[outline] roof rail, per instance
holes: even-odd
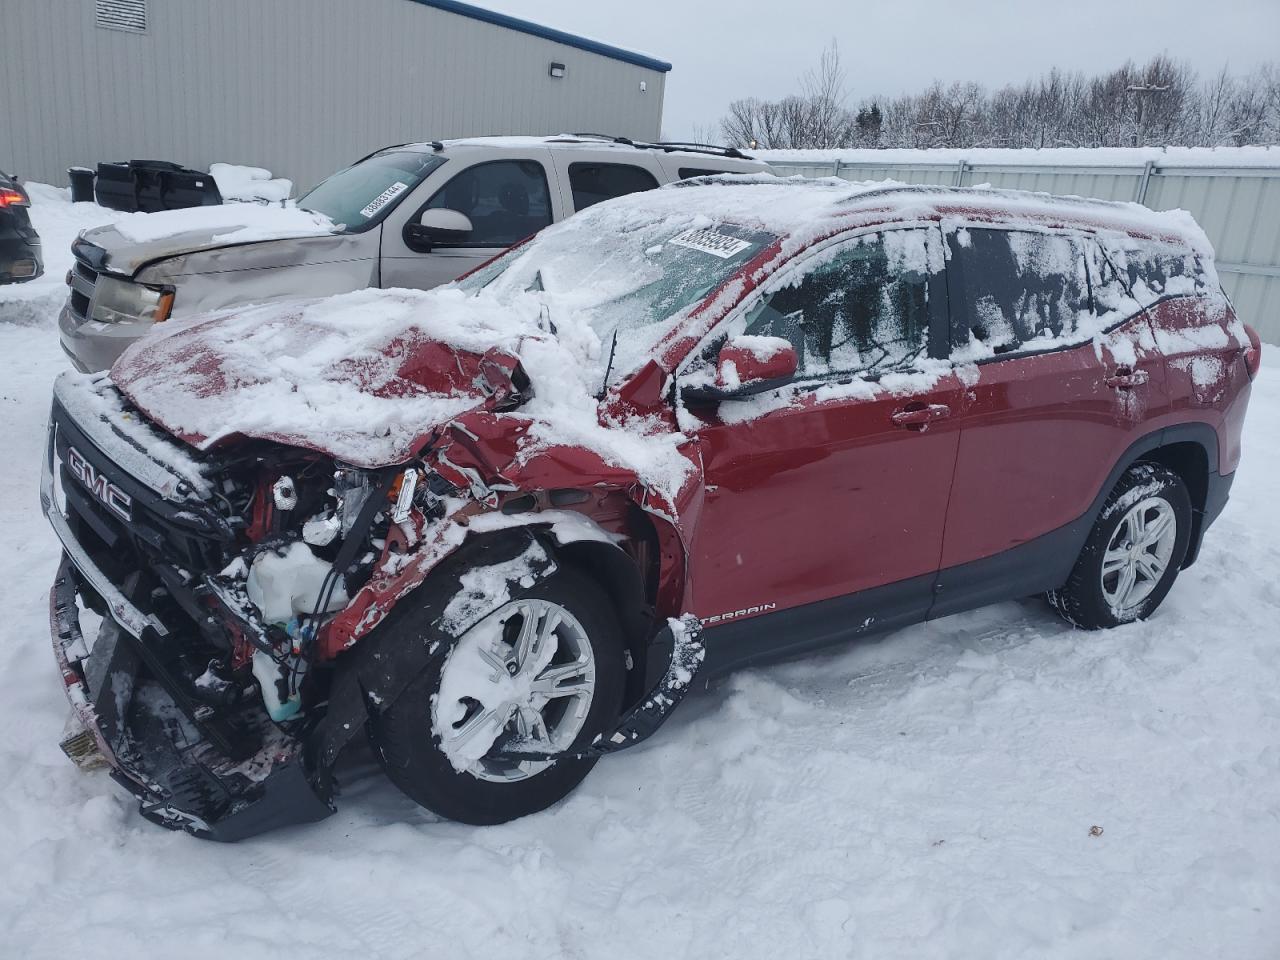
[[[598,133],[590,132],[577,132],[569,135],[575,138],[588,138],[597,139],[619,144],[631,146],[638,146],[639,144],[629,138]]]
[[[567,135],[576,138],[586,138],[597,139],[607,142],[643,149],[661,150],[665,152],[679,152],[700,153],[736,159],[755,159],[741,152],[738,148],[693,142],[673,141],[641,141],[619,136],[589,132],[579,132]]]
[[[641,146],[662,149],[668,152],[682,152],[701,153],[724,156],[729,158],[749,160],[753,158],[743,153],[737,148],[692,142],[670,141],[660,141],[651,143],[637,143],[636,146]]]

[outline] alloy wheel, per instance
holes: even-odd
[[[1109,606],[1116,612],[1132,610],[1152,594],[1169,568],[1178,535],[1177,519],[1171,504],[1161,497],[1153,496],[1144,499],[1130,508],[1123,516],[1104,554],[1101,569],[1101,585],[1103,596]]]
[[[467,631],[454,648],[442,670],[440,688],[432,707],[433,722],[443,750],[455,769],[487,781],[508,782],[525,779],[546,769],[553,761],[512,759],[510,753],[525,749],[539,754],[564,752],[572,745],[586,722],[594,694],[596,669],[592,645],[582,625],[565,606],[531,597],[506,604]],[[491,756],[501,747],[503,757]]]

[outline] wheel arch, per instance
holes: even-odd
[[[646,585],[646,577],[635,559],[618,545],[601,541],[581,540],[557,545],[554,550],[557,559],[594,580],[610,598],[626,639],[628,667],[624,704],[628,706],[644,693],[649,644],[654,632],[654,607]]]
[[[601,529],[598,536],[580,536],[562,531],[557,538],[554,519],[530,513],[527,521],[474,532],[437,564],[412,592],[420,598],[413,606],[403,596],[387,616],[369,635],[338,659],[327,712],[308,740],[308,769],[325,779],[344,747],[384,705],[393,702],[434,657],[447,654],[449,637],[439,623],[450,600],[462,589],[462,576],[471,569],[515,559],[535,544],[543,548],[550,562],[540,566],[535,575],[540,580],[562,564],[593,579],[611,599],[624,632],[631,663],[624,694],[624,710],[645,693],[655,666],[659,675],[666,669],[672,650],[653,644],[655,616],[647,578],[635,559]]]
[[[1206,525],[1205,519],[1212,479],[1217,475],[1218,453],[1218,439],[1216,431],[1207,423],[1186,423],[1165,428],[1159,432],[1156,444],[1144,450],[1127,464],[1125,468],[1137,462],[1157,463],[1170,469],[1180,476],[1188,490],[1192,505],[1192,525],[1187,553],[1181,569],[1190,567],[1198,556]]]

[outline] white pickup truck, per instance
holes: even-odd
[[[72,246],[76,262],[68,275],[69,295],[59,320],[61,344],[76,368],[86,372],[107,369],[127,346],[158,322],[240,304],[331,295],[368,287],[430,288],[453,280],[539,230],[595,203],[682,179],[720,173],[768,173],[770,167],[733,149],[688,144],[644,143],[592,135],[565,135],[550,137],[498,137],[406,144],[382,149],[326,179],[292,205],[283,207],[236,204],[143,214],[83,233]]]

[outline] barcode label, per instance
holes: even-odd
[[[367,219],[372,217],[388,203],[403,192],[408,189],[408,185],[400,181],[396,181],[365,207],[360,210],[360,215]]]
[[[727,260],[751,246],[750,242],[719,233],[712,229],[693,229],[669,241],[676,245],[693,249]]]

